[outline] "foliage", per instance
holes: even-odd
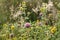
[[[50,0],[52,1],[48,0],[0,0],[0,40],[60,40],[60,28],[59,30],[60,26],[60,5],[59,0]]]

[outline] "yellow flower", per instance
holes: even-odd
[[[22,7],[26,7],[26,4],[22,4]]]
[[[3,24],[3,27],[7,27],[8,25],[7,24]]]
[[[25,0],[24,2],[23,0],[22,4],[26,4]]]
[[[37,20],[37,24],[38,23],[41,21]]]
[[[51,28],[51,33],[55,33],[57,29],[55,26]]]
[[[20,10],[23,11],[23,7],[20,7]]]
[[[33,29],[33,27],[30,28]]]
[[[15,27],[13,24],[11,27],[11,29],[12,31]]]
[[[37,26],[41,25],[40,24],[40,20],[37,20],[36,23]]]
[[[40,10],[42,12],[46,12],[46,7],[41,7]]]
[[[22,6],[26,6],[26,2],[24,0],[22,3]]]
[[[39,26],[36,26],[36,28],[39,28]]]

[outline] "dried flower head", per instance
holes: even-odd
[[[12,38],[14,37],[14,33],[12,33],[9,35],[11,39]]]

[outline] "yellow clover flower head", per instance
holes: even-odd
[[[57,29],[55,26],[51,28],[51,33],[55,33]]]
[[[45,12],[46,11],[46,7],[41,7],[40,10],[41,12]]]
[[[11,27],[11,29],[12,31],[15,27],[13,24]]]
[[[26,2],[24,0],[22,3],[23,8],[24,7],[26,6]]]
[[[23,7],[20,7],[20,10],[23,11]]]

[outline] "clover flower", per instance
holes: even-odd
[[[23,11],[23,7],[20,7],[20,10]]]
[[[11,29],[12,31],[15,27],[13,24],[11,27]]]
[[[23,25],[28,28],[32,25],[28,22]]]
[[[51,29],[51,33],[55,33],[57,29],[56,27],[52,27]]]

